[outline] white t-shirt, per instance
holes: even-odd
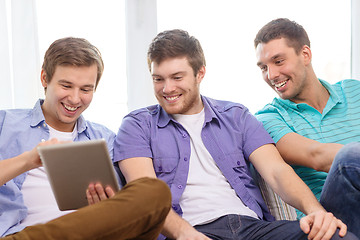
[[[184,192],[180,199],[180,205],[183,211],[183,218],[193,225],[203,224],[211,222],[222,216],[230,214],[235,214],[251,216],[258,219],[257,214],[246,206],[238,196],[218,167],[203,143],[201,137],[201,131],[206,117],[203,109],[199,114],[189,115],[174,114],[173,117],[177,121],[186,129],[190,136],[191,155],[190,155],[188,179]]]
[[[25,205],[28,209],[28,216],[22,221],[22,225],[29,226],[40,223],[44,223],[61,216],[69,213],[74,211],[61,211],[59,210],[46,173],[44,167],[40,167],[35,169],[30,170],[23,184],[22,188],[22,192],[24,200]],[[77,135],[77,126],[75,125],[73,132],[61,132],[56,130],[52,128],[48,125],[50,132],[50,138],[56,138],[61,141],[73,141]]]

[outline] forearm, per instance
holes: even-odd
[[[175,212],[171,209],[166,219],[163,227],[162,234],[167,237],[172,239],[183,240],[210,240],[210,239],[200,232],[199,232],[193,227],[185,220],[182,218]]]
[[[289,165],[285,165],[279,172],[276,176],[275,181],[275,186],[273,187],[274,191],[278,193],[281,198],[286,202],[294,207],[307,214],[324,209],[309,188],[298,176]]]
[[[279,153],[273,145],[268,144],[261,147],[254,151],[250,156],[250,160],[264,179],[270,186],[283,200],[306,214],[319,210],[324,210],[311,191],[295,172],[290,165],[286,164],[279,154]]]
[[[276,147],[280,153],[283,159],[288,163],[292,165],[304,166],[310,168],[320,171],[328,172],[331,166],[335,156],[340,149],[343,145],[335,143],[321,143],[317,141],[307,138],[295,133],[289,133],[284,136],[276,143]]]
[[[180,235],[182,231],[186,230],[188,228],[193,228],[190,224],[183,219],[172,209],[171,209],[165,221],[164,226],[162,232],[163,235],[168,237],[169,238],[173,239],[177,239]]]
[[[183,240],[210,240],[206,236],[199,232],[188,223],[175,212],[171,209],[166,219],[163,227],[162,234],[167,237],[172,239]],[[127,181],[130,182],[142,177],[151,177],[156,178],[156,176],[151,158],[141,157],[137,157],[123,160],[119,162],[119,166]]]
[[[343,146],[342,144],[332,143],[322,143],[316,142],[309,147],[309,156],[313,163],[314,163],[313,168],[314,169],[318,171],[328,172],[330,169],[333,161],[337,153]]]
[[[0,167],[1,171],[0,172],[0,186],[1,186],[10,180],[23,173],[31,169],[26,160],[29,154],[30,153],[26,152],[18,156],[0,161]]]

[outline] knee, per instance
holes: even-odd
[[[344,237],[340,237],[339,234],[339,229],[338,229],[331,239],[332,240],[338,240],[336,239],[343,240],[359,240],[359,238],[352,233],[351,232],[347,232],[347,233]]]
[[[147,200],[150,202],[147,204],[152,204],[159,205],[164,207],[168,207],[170,210],[171,204],[171,194],[170,190],[168,186],[164,181],[154,178],[144,177],[146,178],[141,178],[132,182],[132,184],[137,185],[139,193],[140,192],[141,192],[141,196],[145,199],[143,200]]]
[[[168,186],[164,181],[157,179],[149,178],[148,180],[151,185],[151,187],[155,194],[156,194],[158,198],[166,200],[165,201],[167,206],[168,204],[169,208],[171,204],[171,194],[170,190]]]
[[[347,144],[345,146],[341,148],[335,157],[334,162],[334,164],[341,164],[346,162],[348,164],[359,164],[360,160],[360,143],[358,142],[355,142]]]

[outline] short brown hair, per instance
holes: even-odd
[[[100,51],[88,41],[82,38],[67,37],[65,38],[59,39],[53,42],[45,53],[44,60],[42,67],[46,75],[46,81],[50,82],[57,66],[61,65],[64,66],[91,66],[96,63],[97,67],[97,77],[95,86],[95,90],[99,82],[103,72],[104,66]]]
[[[276,39],[285,38],[287,41],[288,46],[294,48],[297,54],[302,49],[304,45],[310,46],[310,41],[306,32],[304,28],[300,25],[294,21],[290,21],[289,19],[285,18],[280,18],[273,20],[268,23],[260,29],[256,36],[254,42],[255,49],[259,43],[267,43],[272,40]]]
[[[195,75],[197,74],[201,67],[206,65],[205,57],[200,43],[195,37],[189,35],[185,30],[175,29],[161,32],[154,38],[149,47],[147,57],[149,70],[151,71],[151,63],[155,62],[159,64],[163,61],[170,58],[186,57],[189,63],[193,70]]]

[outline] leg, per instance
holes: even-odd
[[[256,240],[276,239],[279,240],[295,239],[299,240],[302,239],[306,240],[307,236],[300,229],[298,221],[284,221],[286,220],[270,222],[264,221],[250,217],[246,216],[236,215],[226,215],[208,224],[195,226],[195,228],[206,235],[212,239],[217,240],[249,239]]]
[[[220,218],[209,224],[199,225],[195,226],[196,229],[212,239],[217,240],[232,240],[241,239],[264,240],[271,240],[275,239],[280,240],[294,239],[298,240],[307,239],[307,235],[300,230],[299,221],[289,221],[285,220],[269,222],[246,216],[232,215],[228,215]],[[335,240],[341,239],[346,240],[359,240],[352,233],[348,233],[345,238],[340,238],[337,233],[330,239]]]
[[[346,145],[339,151],[334,160],[323,188],[320,201],[326,210],[333,213],[338,218],[342,220],[348,226],[348,230],[354,233],[355,235],[360,236],[360,210],[359,206],[360,198],[360,143],[352,143]]]
[[[47,223],[28,227],[16,234],[4,238],[4,240],[31,240],[44,239],[48,240],[63,239],[82,239],[86,240],[95,239],[109,240],[114,239],[120,240],[125,239],[156,239],[160,232],[171,205],[171,195],[169,189],[165,183],[157,179],[143,178],[128,184],[112,198],[103,201],[94,205],[83,208],[75,212],[51,221]]]

